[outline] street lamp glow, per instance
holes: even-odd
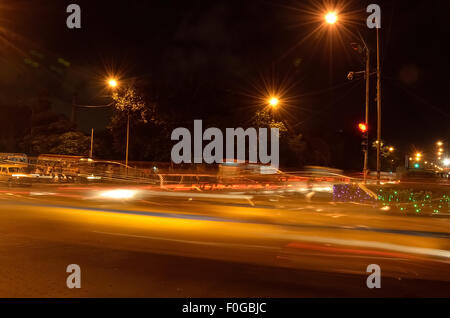
[[[277,107],[279,103],[279,99],[275,97],[271,97],[269,100],[269,105],[274,108],[276,108]]]
[[[391,147],[388,148],[389,151],[392,152],[396,149],[395,148],[391,146]]]
[[[443,144],[441,141],[438,141],[437,144],[440,148]]]
[[[332,24],[336,23],[337,20],[337,16],[335,12],[330,12],[325,15],[325,20],[328,24]]]
[[[112,88],[114,88],[118,86],[118,83],[116,79],[112,78],[108,80],[108,85]]]
[[[445,158],[444,160],[443,158],[443,162],[444,166],[449,166],[450,164],[450,158]]]

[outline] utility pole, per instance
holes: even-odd
[[[91,134],[91,140],[90,151],[89,158],[91,158],[92,160],[93,156],[93,144],[94,134],[94,130],[92,127]]]
[[[380,155],[381,153],[381,88],[380,53],[379,29],[377,26],[376,30],[377,38],[377,178],[378,182],[380,181],[381,169]]]
[[[127,133],[126,150],[126,168],[128,172],[128,163],[129,147],[129,136],[130,120],[130,115],[128,111],[127,126]]]
[[[76,101],[76,95],[74,94],[72,98],[72,103],[71,120],[72,124],[76,125],[76,106],[77,108]]]
[[[365,111],[365,123],[369,130],[369,100],[370,68],[370,52],[367,46],[368,45],[365,45],[366,57],[366,69],[365,73],[366,83],[366,90]],[[364,168],[363,170],[364,180],[366,180],[368,172],[368,159],[369,145],[368,134],[366,140],[366,146],[364,156]]]
[[[347,77],[350,80],[352,80],[354,75],[364,73],[365,78],[366,82],[365,107],[365,122],[366,131],[362,133],[364,133],[363,143],[362,141],[364,156],[364,160],[363,173],[364,181],[365,183],[367,178],[368,172],[368,162],[369,140],[368,136],[369,122],[369,100],[370,78],[370,51],[364,39],[358,31],[360,39],[364,46],[361,50],[361,46],[355,43],[351,43],[354,50],[360,53],[365,52],[366,67],[365,71],[355,72],[350,72]]]

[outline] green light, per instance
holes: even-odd
[[[414,168],[420,168],[420,164],[419,163],[415,163],[414,166]]]

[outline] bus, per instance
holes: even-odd
[[[77,179],[80,171],[79,167],[80,163],[84,158],[80,156],[62,155],[54,154],[43,154],[36,157],[29,159],[29,169],[33,174],[37,175],[40,180],[55,181],[63,181],[72,182]]]
[[[26,154],[20,153],[0,153],[0,161],[3,162],[15,163],[22,164],[28,164],[28,158]]]

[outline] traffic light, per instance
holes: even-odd
[[[414,168],[418,169],[419,167],[420,169],[420,164],[419,163],[415,163],[414,166]]]
[[[364,123],[359,123],[358,126],[359,129],[362,134],[362,136],[363,140],[361,144],[362,144],[363,151],[367,151],[368,149],[368,125]]]
[[[359,123],[358,128],[359,126],[359,130],[363,133],[366,133],[368,129],[367,125],[364,123]]]

